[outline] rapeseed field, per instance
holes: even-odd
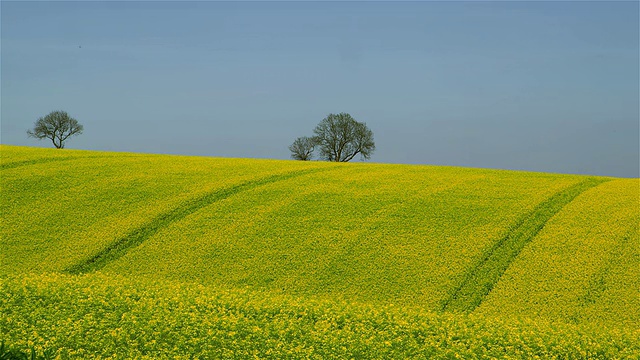
[[[639,180],[631,179],[449,167],[214,158],[29,148],[0,145],[1,224],[0,231],[0,340],[19,351],[46,350],[61,358],[622,358],[640,357],[640,300]]]
[[[481,313],[495,315],[541,317],[552,319],[562,319],[567,322],[598,324],[602,326],[640,328],[640,248],[639,232],[640,216],[640,182],[636,179],[616,179],[586,191],[554,216],[531,244],[517,257],[478,310]]]
[[[3,315],[0,321],[2,336],[10,341],[13,347],[27,349],[33,348],[38,355],[53,348],[58,358],[222,359],[287,358],[320,359],[385,359],[516,358],[527,359],[568,358],[581,359],[637,358],[640,353],[637,332],[599,332],[587,327],[548,323],[543,321],[511,320],[470,315],[437,314],[425,311],[413,311],[393,306],[377,306],[339,301],[323,301],[240,290],[221,290],[182,282],[137,280],[115,275],[94,273],[88,275],[40,274],[0,279],[0,305]]]

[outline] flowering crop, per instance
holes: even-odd
[[[21,165],[3,169],[0,179],[3,195],[0,204],[3,219],[0,229],[0,242],[4,251],[0,252],[0,274],[30,271],[59,271],[74,265],[101,251],[121,238],[190,200],[215,191],[261,177],[310,168],[320,168],[327,164],[305,164],[293,163],[287,168],[277,162],[229,159],[210,159],[190,157],[146,155],[115,155],[111,153],[70,151],[64,161],[40,161],[51,157],[50,152],[61,152],[51,149],[40,149],[33,154],[21,148],[2,145],[2,157],[11,159],[13,151],[30,153],[33,158],[19,161]],[[42,157],[33,156],[42,153]]]
[[[585,192],[557,213],[537,236],[512,264],[478,310],[480,313],[494,315],[540,317],[563,320],[576,323],[599,324],[603,326],[638,328],[640,324],[640,239],[638,225],[640,221],[640,185],[638,179],[617,179],[600,185]]]
[[[443,310],[472,312],[484,299],[505,271],[528,243],[533,240],[538,233],[555,214],[583,192],[608,180],[605,179],[588,179],[582,182],[561,191],[538,205],[532,212],[525,215],[506,236],[495,243],[486,253],[477,264],[468,271],[465,280],[452,292],[451,297],[443,303]]]
[[[212,158],[24,148],[0,145],[0,214],[0,278],[5,291],[0,296],[0,341],[23,348],[53,349],[62,357],[185,357],[191,353],[201,357],[426,357],[552,357],[565,352],[576,358],[638,355],[638,346],[628,346],[640,324],[639,180],[450,167]],[[453,315],[442,312],[454,310],[474,313]]]
[[[210,359],[289,358],[320,359],[333,358],[400,359],[506,358],[515,359],[550,358],[637,358],[640,354],[640,337],[638,333],[628,332],[606,333],[590,328],[530,321],[508,321],[478,316],[438,314],[395,307],[306,299],[267,293],[238,290],[223,290],[179,282],[134,280],[118,276],[93,273],[86,275],[39,274],[0,279],[0,340],[24,351],[31,348],[37,353],[49,352],[60,359],[73,358]]]
[[[410,305],[436,310],[441,302],[488,248],[511,231],[512,224],[534,209],[536,205],[556,192],[582,181],[582,177],[448,168],[348,164],[344,166],[250,188],[224,199],[206,205],[178,221],[169,223],[121,258],[105,265],[105,271],[134,276],[144,275],[164,279],[191,281],[220,286],[261,288],[292,294],[339,298],[356,301]]]
[[[490,248],[512,230],[513,225],[552,195],[586,179],[578,176],[444,167],[227,159],[90,152],[69,152],[73,160],[37,163],[4,169],[1,181],[7,195],[0,204],[5,219],[0,229],[4,251],[0,256],[0,274],[40,271],[86,272],[100,268],[120,274],[141,275],[233,287],[247,286],[296,294],[369,302],[406,304],[435,310]],[[36,161],[55,150],[28,151],[23,148],[3,147],[2,154],[29,152]]]

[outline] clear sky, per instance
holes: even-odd
[[[298,136],[311,135],[313,127],[329,113],[347,112],[373,129],[377,148],[371,162],[433,164],[633,177],[639,177],[639,2],[131,2],[1,2],[1,143],[50,147],[50,142],[27,138],[26,132],[38,118],[54,110],[64,110],[84,124],[86,133],[68,140],[67,148],[216,156],[289,159],[288,145]]]

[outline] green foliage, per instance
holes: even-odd
[[[9,346],[3,341],[0,344],[0,360],[49,360],[55,358],[52,356],[53,352],[51,349],[44,350],[41,354],[37,352],[34,347],[32,347],[25,351],[19,350]]]

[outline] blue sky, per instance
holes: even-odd
[[[347,112],[373,129],[377,147],[371,162],[433,164],[633,177],[639,177],[639,2],[156,2],[1,2],[1,142],[7,144],[51,147],[50,143],[25,136],[36,119],[61,108],[84,124],[85,134],[68,140],[67,148],[216,156],[289,159],[288,145],[298,136],[310,135],[315,125],[330,113]]]

